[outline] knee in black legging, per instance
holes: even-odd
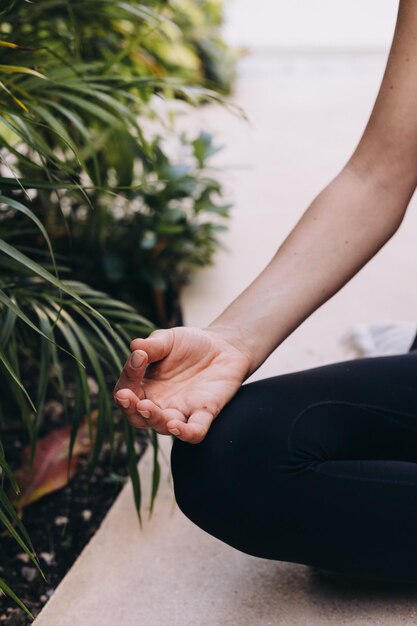
[[[224,526],[225,518],[225,512],[222,508],[222,503],[229,498],[228,489],[227,470],[219,441],[215,437],[207,435],[205,440],[198,444],[191,444],[176,440],[171,451],[171,464],[175,496],[178,505],[182,512],[193,522],[201,528],[212,534],[219,536],[220,530]]]
[[[213,423],[204,440],[198,444],[189,444],[176,439],[172,449],[171,462],[176,500],[182,511],[201,527],[205,519],[222,514],[221,507],[230,502],[241,489],[243,480],[248,494],[259,492],[259,477],[267,474],[281,465],[291,464],[288,454],[287,440],[289,427],[292,422],[291,413],[295,413],[293,397],[297,397],[297,390],[293,390],[289,397],[286,382],[278,378],[276,380],[268,379],[243,385],[232,399],[222,410]]]
[[[269,498],[273,497],[278,502],[282,502],[279,493],[283,486],[276,478],[285,473],[288,466],[286,455],[289,420],[284,419],[283,410],[278,406],[266,408],[264,395],[255,383],[243,387],[217,417],[203,441],[197,445],[175,440],[171,454],[171,463],[175,494],[178,506],[189,519],[201,528],[225,542],[244,551],[255,553],[249,545],[249,538],[259,536],[260,526],[259,518],[263,518],[262,510],[269,508]],[[273,485],[273,495],[268,489],[267,484]],[[283,515],[278,515],[280,522]]]

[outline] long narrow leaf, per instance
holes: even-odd
[[[10,468],[7,462],[4,451],[3,446],[0,440],[0,467],[8,478],[13,489],[15,493],[19,493],[19,487],[13,473]]]
[[[3,506],[8,513],[10,518],[18,529],[20,533],[27,545],[30,550],[27,552],[28,556],[33,555],[37,563],[36,567],[39,567],[39,562],[35,553],[35,549],[23,523],[7,497],[4,492],[0,488],[0,501]]]
[[[13,591],[1,577],[0,580],[0,589],[3,593],[11,598],[32,620],[34,617],[30,610],[26,606]]]
[[[150,498],[149,511],[149,517],[152,514],[155,500],[158,492],[160,481],[160,474],[161,474],[159,461],[158,460],[158,453],[159,449],[158,434],[152,429],[150,433],[150,437],[153,448],[153,462],[152,481]]]
[[[8,374],[17,387],[21,390],[28,401],[32,409],[36,414],[36,407],[33,402],[28,392],[15,371],[11,365],[4,352],[0,349],[0,364],[2,364]]]
[[[103,320],[109,325],[105,318],[83,299],[63,281],[57,278],[36,262],[3,240],[0,240],[0,251],[1,251],[31,271],[59,289],[66,293],[88,309],[93,315],[98,317]]]
[[[140,510],[141,510],[141,501],[142,497],[141,492],[141,485],[140,478],[137,467],[134,444],[135,432],[134,428],[125,419],[124,421],[125,438],[128,451],[128,463],[129,473],[131,480],[136,510],[140,526],[142,526],[142,522]]]
[[[0,72],[9,73],[14,73],[29,74],[45,80],[47,80],[47,77],[39,72],[30,68],[24,66],[20,66],[8,65],[0,64]]]

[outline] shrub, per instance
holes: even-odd
[[[151,134],[146,130],[148,117],[155,127],[154,98],[182,98],[194,105],[204,101],[224,101],[217,91],[228,91],[232,74],[230,57],[224,65],[226,48],[219,37],[220,5],[213,0],[139,1],[89,0],[39,0],[30,4],[24,0],[10,0],[2,5],[0,16],[0,320],[0,383],[5,390],[0,411],[0,420],[10,419],[10,411],[25,423],[29,439],[35,449],[43,405],[53,387],[64,398],[64,385],[71,379],[76,389],[74,405],[68,407],[73,442],[82,416],[91,414],[86,375],[92,375],[99,385],[98,420],[92,462],[96,459],[105,436],[112,438],[115,417],[109,401],[109,380],[114,381],[126,356],[128,341],[132,335],[145,335],[156,326],[134,310],[139,308],[161,324],[171,322],[166,303],[186,280],[193,266],[209,263],[217,244],[216,233],[229,208],[221,199],[221,186],[207,170],[207,160],[216,150],[210,136],[204,132],[190,139],[181,134],[177,140],[189,150],[186,160],[171,158],[164,145],[163,124]],[[4,491],[5,483],[0,489],[0,519],[38,566],[35,552]],[[138,512],[140,508],[140,485],[133,445],[134,430],[125,423],[130,470]],[[0,442],[1,478],[17,488]],[[151,435],[155,458],[154,498],[157,488],[157,439]],[[134,284],[126,279],[126,268],[131,268],[138,274]],[[13,595],[5,581],[0,581],[0,589]]]

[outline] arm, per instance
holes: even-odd
[[[413,0],[402,0],[392,45],[384,77],[369,121],[359,144],[343,170],[316,198],[262,272],[206,329],[217,332],[249,355],[251,364],[248,376],[255,371],[278,345],[312,313],[334,294],[360,270],[392,236],[400,225],[411,197],[417,184],[417,3]],[[259,332],[261,328],[268,328],[268,333]]]
[[[394,38],[382,84],[366,129],[355,151],[342,171],[316,198],[260,275],[206,328],[180,327],[157,330],[146,339],[140,338],[131,341],[132,352],[115,387],[114,397],[131,423],[140,428],[152,428],[162,434],[172,434],[189,443],[198,443],[202,441],[215,418],[241,387],[242,383],[297,326],[335,293],[386,243],[399,227],[417,182],[417,0],[401,0]]]

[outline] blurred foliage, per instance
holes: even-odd
[[[26,63],[36,61],[36,66],[0,64],[0,70],[9,67],[1,82],[5,108],[0,115],[0,138],[7,149],[0,154],[4,164],[0,183],[23,202],[28,189],[32,190],[31,205],[45,225],[55,250],[64,254],[76,277],[131,303],[159,324],[168,325],[175,320],[175,312],[167,310],[193,266],[210,262],[217,243],[216,232],[222,229],[218,217],[227,217],[227,206],[221,198],[222,190],[218,181],[207,172],[207,160],[217,150],[206,131],[191,139],[171,131],[183,148],[173,157],[165,147],[168,129],[160,117],[157,100],[174,96],[196,103],[206,100],[222,101],[217,91],[188,84],[189,66],[177,51],[178,45],[194,54],[196,79],[207,83],[197,61],[197,43],[218,40],[205,34],[216,31],[221,21],[218,2],[153,2],[148,5],[102,0],[71,3],[71,12],[64,0],[40,1],[33,5],[17,0],[9,23],[4,22],[2,29],[11,31],[20,44],[30,39],[32,49],[14,48],[14,57]],[[171,46],[173,51],[165,56],[159,51],[161,46]],[[2,45],[0,54],[11,56],[11,48]],[[178,17],[181,28],[171,20]],[[91,20],[95,12],[101,19]],[[3,44],[15,43],[4,39]]]
[[[153,167],[141,174],[133,188],[120,190],[115,197],[99,190],[72,190],[62,193],[60,200],[64,215],[59,210],[47,211],[49,235],[55,251],[67,266],[71,267],[72,276],[132,305],[143,314],[164,327],[180,323],[177,301],[180,288],[188,281],[193,268],[210,263],[218,244],[217,233],[225,228],[224,219],[228,217],[230,205],[221,201],[221,184],[207,171],[206,160],[219,149],[213,145],[211,136],[202,131],[192,142],[185,135],[171,136],[171,146],[179,155],[172,160],[164,150],[162,137],[154,137],[149,144],[153,157]],[[120,164],[131,168],[126,162],[131,153],[128,147],[121,146],[115,133],[111,145],[119,145]],[[127,177],[121,183],[132,185],[134,173],[119,172]],[[16,239],[20,246],[32,239],[26,234]],[[20,228],[24,230],[27,218],[22,215]],[[38,214],[42,212],[41,200],[38,205]],[[37,245],[36,241],[32,241],[33,250]]]
[[[222,199],[222,188],[206,162],[218,150],[209,134],[203,131],[191,138],[167,125],[157,105],[174,99],[189,102],[189,106],[211,101],[231,106],[224,97],[233,82],[235,56],[218,36],[222,17],[221,2],[213,0],[151,0],[147,1],[81,0],[3,0],[0,6],[0,254],[0,421],[22,419],[34,456],[45,400],[54,393],[66,404],[71,427],[70,457],[82,417],[92,415],[88,383],[89,375],[98,383],[98,412],[91,460],[94,465],[106,436],[111,443],[118,415],[112,409],[109,392],[127,355],[131,336],[146,336],[157,324],[170,324],[174,318],[169,306],[195,266],[208,264],[218,244],[217,235],[230,208]],[[0,442],[0,520],[39,568],[35,551],[5,492],[7,483],[16,494],[19,489]],[[134,447],[134,430],[123,422],[136,507],[140,516],[141,494]],[[155,457],[151,508],[158,484],[157,437],[149,434]],[[19,602],[4,580],[0,580],[0,588]],[[68,404],[66,390],[70,383],[75,391]]]

